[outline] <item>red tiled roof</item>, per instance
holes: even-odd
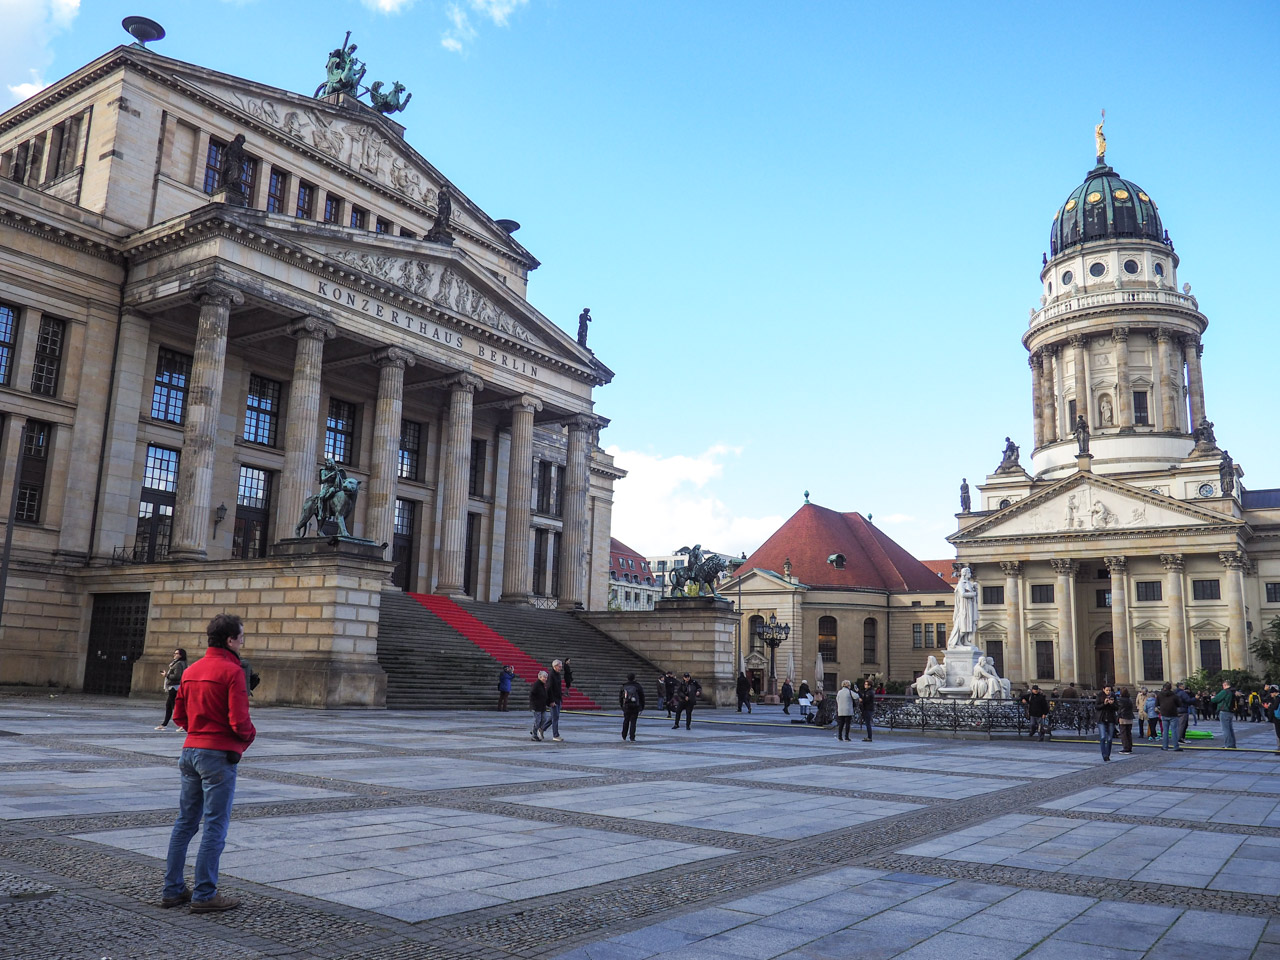
[[[950,589],[948,583],[941,581],[936,572],[923,564],[857,512],[842,513],[807,502],[744,562],[743,573],[757,567],[782,574],[785,560],[791,559],[793,577],[806,586],[845,588],[863,587],[897,592],[912,591],[944,591]],[[828,557],[839,553],[845,554],[845,567],[839,570],[827,562]]]
[[[652,574],[649,569],[647,560],[639,553],[615,538],[611,538],[610,551],[610,570],[615,571],[620,571],[626,575],[622,578],[638,583],[644,582],[645,578],[651,578]],[[628,559],[632,561],[631,567],[626,564]]]
[[[954,561],[949,559],[942,559],[938,560],[924,560],[920,562],[934,572],[945,581],[950,586],[954,586],[953,582],[955,579],[954,569],[953,565]]]

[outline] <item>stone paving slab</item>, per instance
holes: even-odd
[[[717,757],[689,757],[682,751],[672,751],[657,749],[646,749],[638,742],[619,749],[610,747],[586,748],[575,746],[561,749],[558,744],[546,749],[556,749],[555,762],[579,766],[596,767],[611,770],[678,774],[683,767],[697,769],[741,764],[746,761],[741,756]],[[542,756],[543,745],[531,744],[531,750],[509,751],[485,755],[494,758],[527,760]]]
[[[1274,800],[1267,796],[1260,797],[1170,790],[1150,790],[1100,787],[1042,804],[1045,809],[1115,814],[1191,821],[1273,827],[1280,828],[1280,800]]]
[[[271,761],[262,767],[315,777],[416,790],[448,790],[469,787],[537,782],[592,776],[588,773],[555,769],[551,767],[538,768],[450,758],[416,757],[387,757],[345,761],[341,760]]]
[[[1020,785],[1026,781],[1000,780],[925,773],[918,774],[900,770],[866,770],[848,762],[830,766],[807,764],[775,770],[753,771],[749,778],[763,782],[818,786],[829,788],[939,799],[963,799]],[[741,777],[741,774],[713,774],[713,777]]]
[[[1051,747],[1040,756],[1028,756],[1019,751],[1012,751],[1006,756],[984,756],[954,749],[894,752],[883,756],[859,757],[850,762],[874,766],[891,766],[914,770],[952,773],[980,776],[984,774],[1037,779],[1051,779],[1101,761],[1096,747],[1088,756],[1075,752],[1062,757],[1048,755],[1056,749]]]
[[[131,737],[113,737],[94,735],[78,738],[83,742],[133,753],[170,758],[176,762],[181,753],[185,735],[180,733],[154,730],[151,735]],[[323,756],[361,752],[359,747],[334,745],[298,739],[288,740],[273,740],[268,736],[260,743],[256,740],[247,762],[277,757],[312,755]]]
[[[1280,794],[1280,776],[1263,773],[1240,773],[1204,771],[1182,767],[1173,769],[1162,767],[1155,770],[1134,774],[1121,778],[1117,782],[1125,785],[1148,786],[1160,786],[1211,791],[1226,791],[1271,794]]]

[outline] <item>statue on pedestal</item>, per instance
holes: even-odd
[[[331,51],[326,64],[326,81],[319,86],[314,95],[318,97],[328,96],[337,93],[343,93],[355,96],[359,94],[359,87],[367,69],[364,63],[354,56],[358,46],[350,42],[350,31],[348,31],[341,47]]]
[[[237,206],[247,206],[248,202],[245,189],[245,176],[246,154],[244,148],[246,137],[242,134],[237,134],[224,150],[220,172],[221,187],[225,192],[225,202]]]
[[[359,490],[359,480],[347,477],[345,471],[338,467],[332,457],[328,457],[319,472],[320,491],[306,499],[295,532],[296,537],[305,537],[311,521],[316,520],[317,535],[321,535],[324,527],[330,521],[336,522],[341,536],[348,539],[352,536],[345,521],[354,512]]]
[[[584,308],[579,317],[577,340],[578,344],[584,347],[587,347],[588,329],[588,325],[593,319],[590,315],[590,308]]]
[[[449,229],[452,209],[451,197],[447,186],[442,186],[439,190],[437,196],[437,211],[435,221],[425,237],[426,240],[439,243],[452,244],[454,239],[453,235]]]
[[[973,639],[977,630],[979,617],[978,608],[978,584],[973,580],[970,568],[966,565],[961,572],[961,576],[954,589],[955,610],[953,616],[953,629],[947,641],[947,649],[973,646]]]
[[[936,656],[930,655],[927,660],[927,664],[924,673],[917,679],[913,685],[918,698],[938,698],[940,689],[946,682],[946,672],[944,667],[938,663]]]
[[[1078,455],[1081,456],[1089,455],[1090,433],[1087,421],[1084,414],[1077,415],[1074,431],[1076,440],[1078,444]]]
[[[1224,449],[1219,468],[1221,495],[1225,497],[1233,494],[1236,479],[1234,462],[1228,452]]]
[[[971,510],[971,499],[969,487],[967,483],[967,478],[962,478],[962,482],[960,488],[961,513],[969,513]]]

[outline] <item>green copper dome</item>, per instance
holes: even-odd
[[[1162,227],[1156,205],[1139,186],[1119,177],[1110,166],[1100,162],[1070,195],[1054,217],[1050,237],[1051,256],[1056,256],[1074,246],[1102,240],[1130,238],[1149,239],[1171,245]]]

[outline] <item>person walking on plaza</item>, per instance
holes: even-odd
[[[510,665],[506,665],[500,673],[498,680],[498,712],[508,712],[508,702],[514,676],[514,668]]]
[[[837,731],[836,736],[837,740],[851,741],[851,728],[857,696],[853,691],[849,680],[843,680],[837,695]]]
[[[1162,750],[1168,750],[1170,741],[1172,739],[1174,751],[1181,749],[1178,737],[1178,719],[1179,701],[1171,683],[1166,682],[1156,697],[1156,706],[1160,716],[1162,731]]]
[[[1142,707],[1147,721],[1148,741],[1153,743],[1158,737],[1158,713],[1156,692],[1147,690]]]
[[[667,718],[671,719],[676,707],[675,694],[676,696],[677,682],[674,673],[668,669],[663,679],[664,700],[667,712]]]
[[[740,672],[736,684],[737,712],[742,712],[743,705],[745,704],[749,715],[752,711],[751,699],[752,693],[750,680],[746,677],[745,673]]]
[[[563,738],[559,734],[558,724],[563,700],[565,686],[564,665],[561,660],[557,659],[552,661],[552,670],[548,686],[547,707],[550,715],[542,724],[540,732],[545,733],[549,726],[553,733],[552,740],[556,742],[562,742]]]
[[[1186,733],[1190,716],[1190,711],[1194,702],[1193,698],[1186,686],[1185,682],[1179,682],[1176,688],[1176,693],[1178,701],[1178,743],[1186,743]]]
[[[548,675],[546,671],[539,671],[536,681],[531,687],[529,698],[529,706],[534,716],[531,737],[534,741],[541,742],[543,738],[542,732],[545,728],[545,720],[548,703]]]
[[[1096,718],[1101,755],[1104,762],[1110,762],[1112,745],[1116,732],[1118,709],[1117,700],[1112,688],[1108,683],[1095,699]]]
[[[1039,741],[1043,742],[1049,726],[1048,720],[1049,708],[1048,698],[1043,694],[1038,686],[1033,684],[1027,697],[1026,704],[1030,725],[1029,737],[1038,737]]]
[[[692,678],[687,671],[675,689],[675,723],[672,729],[679,729],[681,714],[685,715],[685,730],[691,729],[691,724],[694,706],[698,697],[701,693],[700,683]]]
[[[206,629],[208,648],[204,656],[185,670],[174,704],[173,720],[187,731],[180,758],[181,787],[178,812],[169,841],[161,905],[167,909],[189,902],[191,913],[221,912],[238,907],[240,900],[218,893],[218,868],[227,833],[235,789],[238,762],[257,734],[250,717],[248,692],[239,655],[245,644],[243,624],[238,616],[223,613],[213,617]],[[203,834],[195,862],[193,889],[186,885],[183,874],[189,845],[203,819]]]
[[[862,689],[860,693],[860,705],[862,722],[865,727],[867,735],[863,738],[863,742],[872,742],[873,736],[873,731],[872,727],[875,697],[874,691],[871,681],[868,679],[863,681]]]
[[[166,668],[163,675],[163,686],[166,696],[166,703],[164,719],[161,725],[154,728],[156,730],[165,730],[172,716],[176,698],[180,684],[182,675],[187,666],[187,654],[183,648],[175,648],[173,659]],[[175,726],[177,730],[182,731],[181,726]]]
[[[790,676],[784,680],[781,688],[780,697],[784,714],[789,715],[789,706],[794,698],[794,693]]]
[[[645,706],[645,696],[641,685],[637,683],[634,673],[629,673],[626,682],[621,686],[619,700],[623,715],[622,740],[634,742],[636,738],[636,729],[638,716]]]
[[[1221,690],[1214,696],[1213,701],[1218,708],[1226,749],[1236,749],[1236,741],[1233,724],[1232,703],[1235,694],[1229,680],[1223,680]]]
[[[1124,754],[1133,754],[1133,725],[1135,717],[1134,701],[1128,688],[1121,688],[1117,700],[1118,713],[1117,722],[1122,744],[1120,752]]]
[[[1274,684],[1265,688],[1263,700],[1264,715],[1272,723],[1277,739],[1277,752],[1280,753],[1280,687]]]

